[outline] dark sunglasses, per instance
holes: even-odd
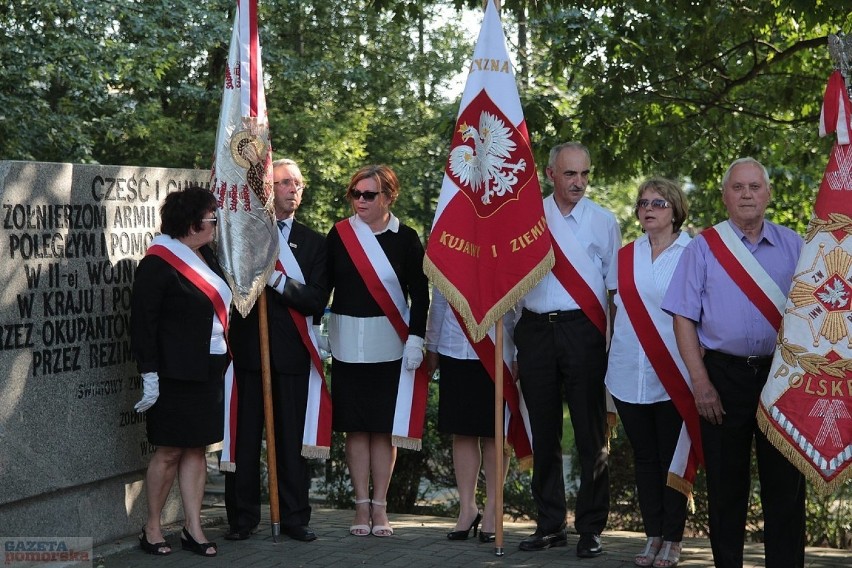
[[[670,203],[663,199],[655,199],[651,200],[647,199],[639,199],[636,203],[636,209],[644,209],[649,207],[649,206],[653,209],[663,209],[671,207]]]
[[[380,192],[363,191],[355,190],[350,190],[349,194],[354,201],[356,201],[363,197],[364,201],[370,202],[374,201]]]

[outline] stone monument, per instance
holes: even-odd
[[[145,417],[132,409],[141,394],[139,377],[130,350],[129,321],[130,298],[135,269],[159,228],[159,206],[166,195],[192,185],[209,186],[209,171],[139,167],[0,161],[0,386],[0,536],[87,536],[98,544],[139,530],[145,519],[144,472],[153,447],[146,442]],[[174,491],[164,511],[165,523],[183,517],[180,503]]]

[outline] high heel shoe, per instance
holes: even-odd
[[[216,543],[208,542],[199,543],[194,539],[184,526],[182,533],[181,540],[181,546],[183,550],[187,550],[199,555],[207,557],[215,557],[218,551]],[[207,552],[210,548],[214,549],[212,553]]]
[[[168,542],[164,541],[156,543],[152,543],[148,541],[144,525],[143,525],[139,538],[140,548],[148,554],[157,555],[167,555],[172,552],[171,547]]]
[[[477,512],[477,514],[470,526],[467,530],[452,531],[447,534],[447,538],[450,540],[467,540],[470,535],[470,531],[473,530],[473,536],[476,537],[477,536],[478,526],[482,519],[482,515],[481,512]]]
[[[389,525],[377,525],[372,520],[372,510],[378,507],[387,507],[387,502],[383,501],[371,500],[371,521],[373,525],[371,530],[371,534],[378,537],[389,537],[393,535],[395,530]]]
[[[492,532],[480,531],[479,534],[479,541],[482,543],[490,543],[495,542],[496,538],[496,533]]]
[[[371,526],[368,524],[352,524],[349,529],[349,533],[354,536],[364,537],[370,535],[371,531]],[[368,499],[355,499],[354,504],[355,502],[356,507],[361,504],[370,504],[372,500]]]

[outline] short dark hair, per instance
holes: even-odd
[[[160,231],[164,234],[176,238],[187,236],[191,228],[202,230],[201,221],[208,212],[217,208],[217,202],[215,196],[205,188],[196,186],[190,186],[181,191],[171,193],[166,196],[160,208],[161,226]]]

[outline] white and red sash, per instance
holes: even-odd
[[[700,431],[700,422],[684,362],[679,355],[672,328],[672,317],[656,307],[660,305],[662,298],[653,282],[650,256],[637,255],[632,241],[618,252],[618,292],[631,325],[647,357],[683,420],[673,460],[670,465],[667,484],[687,496],[691,494],[698,465],[704,462]],[[651,309],[645,299],[651,300]]]
[[[784,307],[786,303],[786,296],[745,246],[726,220],[701,233],[713,254],[728,275],[776,331],[780,328]]]
[[[354,264],[370,293],[397,332],[402,342],[406,343],[409,333],[409,308],[397,276],[383,250],[369,227],[355,216],[337,222],[336,227],[343,243]],[[392,440],[394,446],[417,450],[421,449],[429,381],[424,365],[413,371],[407,370],[403,361],[394,413]]]
[[[331,397],[326,385],[322,362],[313,328],[313,315],[306,316],[292,307],[287,308],[296,326],[303,344],[308,351],[311,361],[308,386],[308,395],[301,453],[302,457],[326,459],[330,457],[330,448],[332,431],[331,424]],[[306,283],[304,275],[287,242],[279,230],[279,254],[276,264],[276,269],[304,285]]]
[[[532,466],[532,438],[528,410],[520,392],[516,386],[514,377],[511,371],[514,352],[503,349],[503,397],[505,402],[504,417],[504,432],[507,440],[513,447],[521,468],[525,469]],[[465,336],[493,381],[495,381],[496,373],[494,366],[496,346],[495,339],[496,333],[493,325],[481,342],[474,342],[456,309],[450,305],[451,310]]]
[[[213,305],[215,317],[219,320],[225,331],[226,339],[229,326],[229,310],[232,299],[232,293],[225,281],[220,277],[197,255],[187,246],[178,240],[166,235],[157,235],[147,250],[146,255],[159,256],[207,296]],[[225,374],[225,417],[223,439],[223,449],[219,468],[224,471],[235,471],[235,464],[233,460],[236,435],[236,413],[237,395],[233,372],[232,360]]]
[[[544,209],[553,244],[555,262],[552,272],[559,282],[577,303],[585,314],[605,337],[607,328],[606,304],[607,306],[606,289],[603,277],[571,230],[567,225],[552,195],[544,200]]]

